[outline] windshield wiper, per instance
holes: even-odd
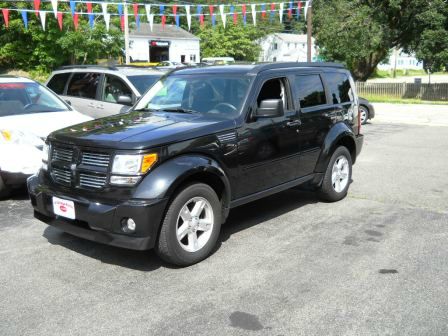
[[[183,113],[192,114],[196,114],[200,112],[192,110],[191,109],[177,108],[165,108],[160,110],[160,111],[167,112]]]

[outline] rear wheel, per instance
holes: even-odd
[[[330,160],[326,170],[322,184],[319,191],[319,195],[324,201],[334,202],[343,199],[347,194],[351,180],[352,170],[352,162],[350,153],[346,147],[340,145],[334,152]]]
[[[216,244],[219,235],[221,224],[221,204],[218,197],[212,188],[206,184],[196,183],[186,187],[178,193],[170,205],[163,221],[156,249],[159,256],[164,260],[170,263],[181,266],[186,266],[194,264],[208,257]]]
[[[5,184],[1,176],[0,177],[0,199],[2,199],[8,197],[10,193],[10,188],[7,186]]]
[[[369,112],[368,108],[362,105],[359,107],[360,115],[360,120],[362,125],[366,124],[369,118]]]

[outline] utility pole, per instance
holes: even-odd
[[[125,56],[125,64],[130,64],[129,45],[129,29],[128,14],[128,10],[126,0],[125,0],[123,4],[124,6],[124,28]]]
[[[307,62],[311,62],[312,60],[312,31],[313,27],[312,18],[312,0],[309,0],[307,14]]]

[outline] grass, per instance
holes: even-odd
[[[44,83],[48,78],[50,74],[50,73],[39,71],[35,71],[37,70],[27,72],[27,71],[11,69],[12,70],[6,70],[0,71],[0,74],[20,76],[30,78],[37,81],[41,83]]]
[[[404,77],[423,76],[428,76],[427,72],[424,70],[403,70],[397,69],[396,72],[396,77]],[[372,78],[393,78],[393,72],[390,70],[379,70],[377,69],[371,77]],[[447,74],[446,72],[437,72],[430,75],[439,75]]]
[[[426,101],[418,99],[409,99],[393,97],[388,96],[370,95],[363,95],[362,97],[370,101],[371,102],[383,103],[402,104],[423,104],[444,105],[448,105],[448,101]]]

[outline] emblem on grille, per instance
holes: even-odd
[[[76,164],[71,164],[70,167],[70,168],[73,173],[76,169]]]

